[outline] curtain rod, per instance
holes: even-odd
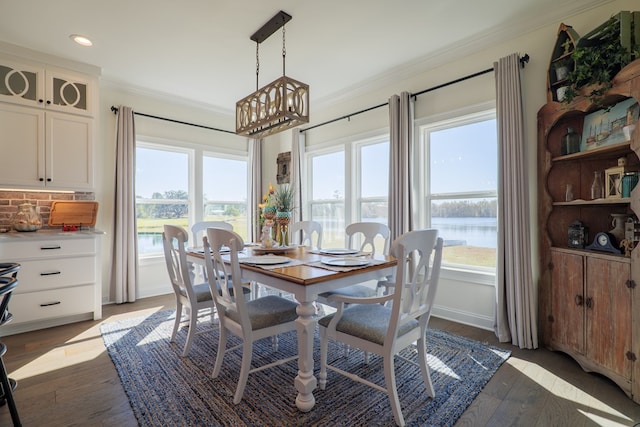
[[[233,134],[235,135],[235,132],[217,128],[207,126],[173,119],[152,115],[138,112],[134,111],[134,115],[138,115],[150,118],[171,122],[191,126],[221,132]],[[111,110],[114,114],[118,112],[118,107],[112,106]]]
[[[492,67],[484,70],[432,87],[409,95],[415,99],[420,95],[451,85],[495,71]],[[361,110],[321,123],[300,130],[300,132],[305,132],[312,129],[345,119],[349,119],[353,116],[357,115],[376,109],[389,105],[385,102],[366,109]],[[526,54],[519,58],[521,67],[524,68],[525,64],[529,62],[530,58],[529,54]]]

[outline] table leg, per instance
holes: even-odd
[[[313,355],[314,335],[316,322],[315,317],[315,307],[311,301],[300,303],[297,309],[298,317],[296,321],[298,345],[298,374],[295,379],[294,383],[298,393],[296,400],[296,406],[303,412],[308,412],[315,406],[315,399],[313,392],[317,385],[317,380],[313,373],[314,366]]]

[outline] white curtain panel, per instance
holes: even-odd
[[[260,240],[261,233],[259,217],[260,215],[258,204],[261,203],[262,197],[262,147],[263,139],[248,139],[249,155],[249,165],[250,173],[249,184],[248,207],[249,213],[247,218],[250,222],[249,239],[250,242],[255,242]]]
[[[292,222],[297,222],[304,219],[303,210],[303,205],[302,190],[304,187],[304,175],[303,171],[304,167],[305,143],[305,137],[304,133],[297,129],[292,129],[292,136],[291,169],[291,180],[290,184],[295,191],[294,198],[294,205],[296,208],[293,213]]]
[[[498,245],[496,302],[494,327],[496,335],[502,343],[510,341],[521,348],[533,349],[538,347],[536,307],[531,265],[530,231],[528,173],[527,164],[520,75],[520,59],[518,54],[512,54],[494,63],[496,86],[499,170],[498,183]]]
[[[413,216],[414,197],[412,193],[413,176],[414,140],[413,136],[414,122],[414,102],[409,92],[403,92],[399,95],[393,95],[389,100],[390,153],[388,209],[388,223],[391,233],[389,238],[393,241],[405,232],[412,230],[414,225]]]
[[[116,303],[134,302],[138,296],[138,269],[136,215],[135,202],[135,157],[136,141],[133,109],[129,107],[119,106],[116,121],[116,168],[113,257],[111,286]]]

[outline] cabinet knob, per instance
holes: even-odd
[[[582,306],[583,304],[583,296],[581,295],[576,295],[575,298],[575,302],[577,306]]]
[[[42,104],[44,101],[43,99],[38,99],[38,103]]]
[[[53,180],[51,178],[47,178],[47,182],[51,182]]]
[[[46,102],[47,105],[50,105],[51,103],[50,99],[49,101],[48,99]]]
[[[42,182],[44,181],[44,178],[39,178],[39,181]]]

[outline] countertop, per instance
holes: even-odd
[[[42,229],[37,231],[27,232],[20,232],[13,230],[4,233],[0,233],[0,242],[5,241],[32,240],[48,240],[63,239],[86,238],[105,234],[105,232],[97,229],[90,229],[75,231],[65,232],[60,229]]]

